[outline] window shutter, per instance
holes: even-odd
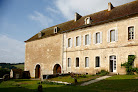
[[[66,48],[68,48],[68,39],[66,39]]]
[[[118,30],[116,28],[115,33],[115,41],[118,41]]]
[[[83,45],[85,45],[85,35],[83,35]]]
[[[76,46],[76,37],[74,37],[74,46]]]
[[[89,34],[89,44],[91,44],[91,34]]]
[[[108,30],[107,35],[107,42],[110,42],[110,30]]]
[[[100,32],[100,43],[102,43],[102,32]]]
[[[71,38],[71,48],[73,45],[73,38]]]
[[[79,36],[79,46],[81,46],[81,36]]]
[[[96,44],[96,33],[93,33],[93,43]]]

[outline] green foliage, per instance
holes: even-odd
[[[2,68],[0,68],[0,78],[4,77],[3,76],[3,75],[11,73],[10,72],[10,71],[6,69]]]
[[[120,65],[123,66],[126,68],[126,71],[128,75],[133,75],[135,71],[136,72],[138,73],[138,68],[133,68],[133,64],[136,57],[135,55],[129,55],[128,58],[128,62],[126,62],[123,64]]]
[[[104,70],[101,70],[101,71],[96,74],[102,76],[109,74],[109,72]]]

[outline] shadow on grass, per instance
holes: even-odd
[[[68,85],[56,85],[42,84],[43,88],[43,92],[56,92],[54,91],[59,92],[86,92],[84,91],[91,92],[129,92],[127,91],[132,92],[138,92],[138,79],[116,79],[114,80],[104,80],[91,84],[86,86],[82,86]],[[32,89],[28,87],[27,88],[23,88],[21,84],[21,87],[10,87],[4,88],[0,87],[0,92],[37,92],[37,87],[38,83],[37,85],[35,84],[33,85],[36,86]]]

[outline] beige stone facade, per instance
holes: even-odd
[[[25,63],[25,71],[30,71],[31,77],[35,77],[35,71],[36,65],[40,65],[40,71],[41,75],[53,74],[54,66],[57,64],[59,64],[61,68],[61,73],[75,72],[76,73],[83,73],[94,74],[103,69],[108,71],[111,72],[110,67],[111,67],[110,62],[110,56],[115,56],[116,58],[116,69],[112,72],[121,74],[125,74],[125,68],[121,67],[121,63],[127,62],[128,58],[128,55],[136,55],[136,58],[134,62],[134,66],[138,68],[138,20],[138,16],[136,15],[134,16],[133,16],[118,20],[93,26],[75,30],[76,31],[67,32],[47,37],[42,39],[26,42]],[[133,26],[134,28],[134,39],[130,40],[128,40],[128,27],[130,27]],[[109,33],[111,29],[115,30],[115,41],[111,42],[109,42],[110,36],[109,38],[110,33]],[[94,34],[98,32],[99,32],[103,33],[100,35],[101,42],[97,44],[95,42],[96,39]],[[84,42],[85,37],[88,33],[90,38],[89,41],[90,45],[84,45],[85,40]],[[80,41],[80,46],[75,46],[76,42],[75,40],[77,36],[79,36],[81,40]],[[96,59],[97,55],[100,59],[99,67],[96,67]],[[88,63],[88,67],[85,67],[85,57],[89,57]],[[68,47],[68,39],[71,38],[72,47]],[[76,67],[76,58],[79,58],[79,67]],[[68,67],[68,58],[72,59],[71,60],[71,65],[72,66]]]

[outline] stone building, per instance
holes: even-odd
[[[82,16],[77,13],[75,13],[75,19],[70,21],[47,28],[41,31],[26,41],[25,40],[26,45],[25,54],[25,71],[30,71],[31,77],[35,77],[38,78],[42,75],[60,73],[69,73],[67,72],[82,73],[94,74],[103,69],[114,73],[125,74],[125,67],[121,67],[121,63],[127,62],[129,54],[130,55],[136,55],[136,58],[134,62],[134,66],[138,68],[138,11],[138,2],[137,0],[120,6],[115,7],[110,3],[108,3],[108,9],[92,14],[86,16]]]

